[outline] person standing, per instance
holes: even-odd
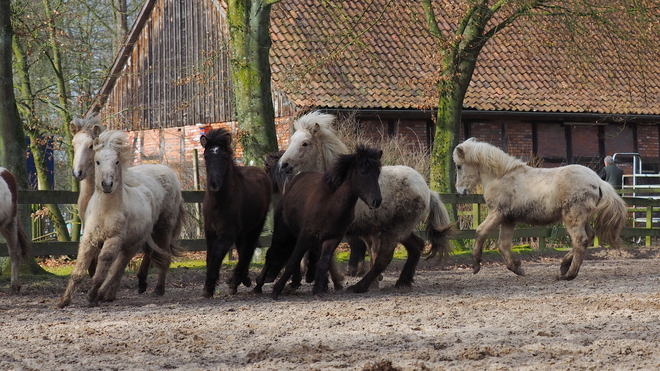
[[[605,167],[601,170],[599,174],[601,178],[612,185],[614,189],[618,190],[622,189],[623,171],[620,167],[617,166],[611,156],[606,156],[604,160]]]

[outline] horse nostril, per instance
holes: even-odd
[[[288,168],[289,166],[288,162],[283,162],[285,163],[280,163],[280,169],[282,169],[283,170]]]

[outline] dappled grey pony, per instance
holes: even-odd
[[[500,252],[504,258],[508,269],[519,275],[524,275],[519,259],[513,257],[511,251],[515,223],[519,222],[535,225],[545,225],[563,222],[571,238],[573,247],[562,260],[559,279],[572,280],[577,276],[587,248],[597,234],[604,242],[619,246],[620,241],[619,234],[628,218],[626,205],[609,183],[602,180],[593,170],[581,165],[569,165],[556,168],[533,168],[518,159],[507,154],[493,145],[470,138],[457,146],[453,153],[457,174],[456,187],[458,194],[466,194],[473,191],[479,184],[483,185],[483,194],[488,210],[488,217],[477,227],[473,258],[473,273],[479,273],[484,240],[496,227],[500,225]],[[588,222],[595,217],[595,232]]]

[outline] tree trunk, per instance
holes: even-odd
[[[277,151],[278,146],[275,127],[271,88],[271,75],[269,59],[269,53],[271,42],[269,30],[271,1],[259,0],[228,0],[228,22],[231,39],[231,68],[236,102],[235,106],[236,116],[240,129],[237,137],[243,148],[243,158],[246,165],[263,166],[264,157],[267,153]]]
[[[18,87],[22,97],[24,115],[28,124],[26,130],[30,139],[30,148],[35,165],[39,191],[49,189],[46,161],[41,143],[46,135],[44,128],[45,126],[35,114],[35,102],[37,98],[33,93],[30,78],[29,71],[24,52],[15,35],[13,38],[13,50],[16,61],[19,80]],[[46,207],[49,211],[50,216],[57,234],[59,241],[69,241],[70,237],[66,224],[59,207],[57,204],[47,204]]]
[[[15,175],[20,189],[27,189],[27,176],[25,142],[25,137],[20,120],[13,88],[12,59],[12,38],[13,34],[10,17],[11,11],[10,0],[0,0],[0,164],[8,169]],[[27,259],[21,265],[21,271],[28,271],[35,274],[47,274],[33,259]],[[0,266],[5,266],[10,263],[8,258],[0,258]],[[20,204],[19,211],[24,216],[27,208]],[[9,274],[8,269],[2,269],[2,274]]]
[[[58,94],[58,109],[60,114],[62,125],[60,126],[64,139],[64,148],[67,154],[69,164],[72,164],[74,153],[72,143],[72,136],[69,123],[73,121],[69,103],[65,77],[63,67],[60,47],[57,38],[56,26],[53,17],[54,13],[50,6],[49,0],[43,0],[44,8],[48,21],[48,28],[49,42],[52,55],[52,63],[56,78]],[[81,224],[78,212],[74,212],[74,218],[72,226],[72,234],[74,242],[79,240]],[[64,223],[64,225],[56,224],[56,229],[58,232],[58,239],[64,241],[72,240]],[[65,222],[58,207],[54,208],[47,206],[52,213],[53,222]],[[75,192],[79,192],[79,183],[71,176],[71,189]]]
[[[127,0],[113,0],[113,10],[114,26],[113,49],[113,55],[117,55],[122,47],[123,43],[128,32],[127,11]]]

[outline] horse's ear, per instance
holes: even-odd
[[[315,123],[313,127],[310,129],[310,133],[313,135],[315,135],[321,128],[319,123]]]
[[[73,123],[70,123],[70,131],[72,135],[74,135],[79,131],[78,126]]]
[[[382,159],[383,152],[381,149],[379,152],[379,159]]]
[[[200,138],[200,143],[204,149],[205,147],[206,149],[207,139],[205,135],[204,135],[203,134]]]
[[[93,142],[93,146],[95,147],[100,144],[100,140],[98,137],[94,139]]]
[[[460,147],[456,147],[456,154],[458,158],[463,160],[465,159],[465,155],[464,150]]]
[[[104,127],[102,125],[96,124],[92,126],[92,133],[93,133],[95,137],[97,137],[104,131]]]

